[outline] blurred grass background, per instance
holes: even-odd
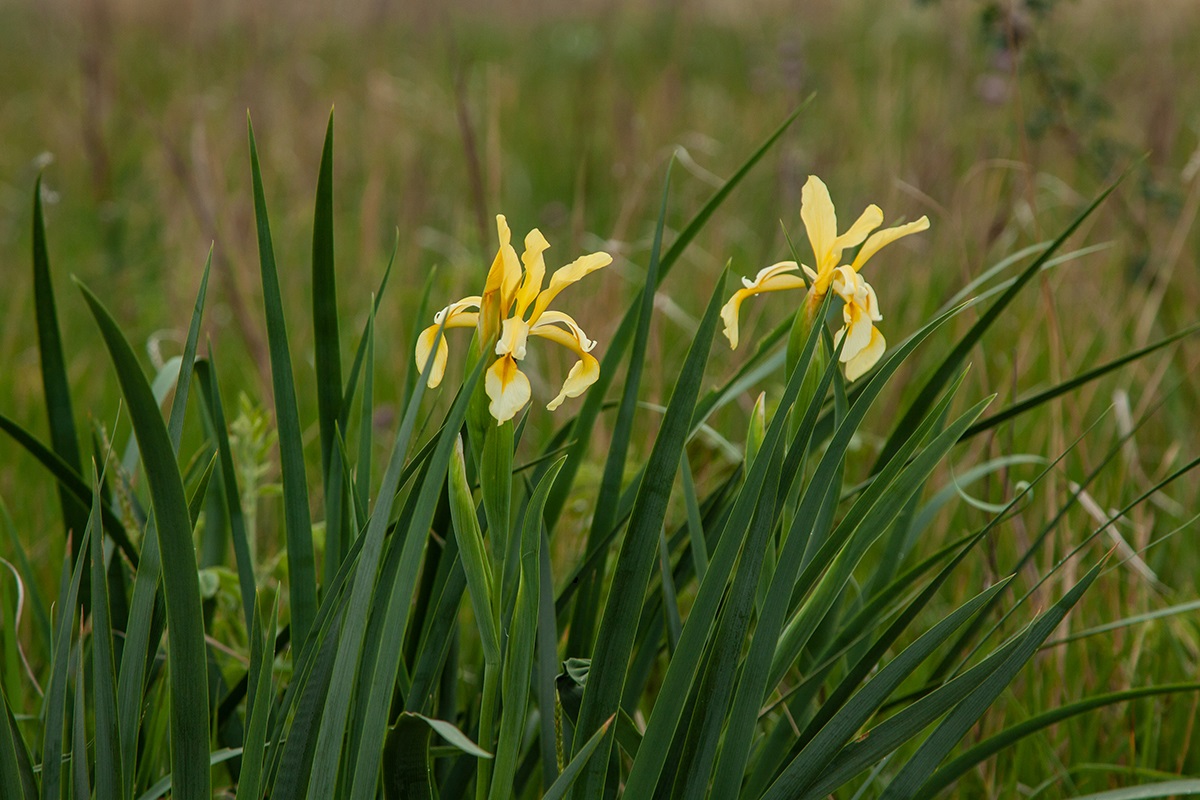
[[[77,414],[110,426],[117,409],[116,389],[68,274],[99,288],[152,365],[179,352],[208,245],[216,247],[206,334],[220,357],[223,383],[264,403],[269,390],[245,133],[247,108],[256,126],[294,353],[310,353],[309,270],[312,200],[325,117],[337,107],[335,211],[343,332],[349,349],[398,235],[397,267],[378,322],[377,425],[390,431],[421,283],[435,266],[434,306],[477,290],[494,249],[493,214],[505,213],[517,236],[538,225],[552,244],[551,267],[595,248],[613,252],[616,266],[570,291],[563,304],[603,346],[641,278],[666,161],[678,153],[669,221],[680,225],[789,112],[815,92],[799,122],[710,223],[661,292],[645,399],[661,403],[713,281],[728,258],[741,275],[786,256],[781,221],[805,254],[798,193],[807,173],[823,176],[846,223],[872,201],[893,221],[929,214],[932,230],[891,247],[866,270],[881,298],[884,334],[897,343],[974,275],[1012,252],[1055,235],[1086,201],[1133,164],[1119,191],[1072,241],[1106,247],[1045,274],[977,351],[965,398],[998,391],[1001,405],[1193,323],[1200,298],[1195,222],[1200,200],[1199,6],[1193,2],[868,2],[550,3],[386,2],[260,4],[83,0],[30,3],[0,0],[0,403],[0,411],[44,435],[29,265],[32,185],[44,168],[50,250]],[[1186,343],[1116,374],[955,452],[961,468],[1004,453],[1057,454],[1115,401],[1119,402],[1047,490],[951,593],[965,596],[996,576],[1119,434],[1124,405],[1135,419],[1170,392],[1163,407],[1091,493],[1104,508],[1118,508],[1197,449],[1200,344]],[[1108,785],[1089,764],[1118,764],[1131,771],[1200,772],[1192,699],[1173,698],[1114,708],[1031,738],[965,783],[961,790],[999,798],[1070,771],[1071,777],[1039,797]],[[1194,615],[1127,629],[1048,652],[987,719],[989,731],[1087,692],[1196,678],[1200,628]],[[1071,619],[1074,630],[1194,598],[1200,563],[1193,527],[1144,555],[1156,579],[1126,567],[1110,572]],[[9,440],[0,441],[0,493],[52,582],[62,543],[51,481]],[[1191,477],[1140,508],[1121,533],[1137,548],[1188,520],[1200,505],[1200,485]],[[535,397],[551,397],[570,363],[547,348],[530,350]],[[771,328],[792,306],[782,294],[745,306],[743,342]],[[966,503],[940,521],[929,547],[985,518]],[[1059,557],[1097,523],[1078,509],[1049,557]],[[1016,471],[968,490],[998,502],[1023,475]],[[902,399],[894,395],[877,407],[871,428],[885,435]],[[733,409],[717,428],[738,442],[746,419]],[[301,419],[315,419],[315,391],[301,392]],[[716,448],[700,460],[703,476],[723,469]],[[298,384],[312,387],[312,364],[296,361]],[[306,433],[311,465],[318,460],[315,427]],[[275,500],[263,501],[263,519],[275,518]],[[861,442],[866,464],[876,442]],[[732,370],[741,353],[720,358]]]

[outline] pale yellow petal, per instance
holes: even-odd
[[[547,406],[548,410],[553,411],[557,409],[566,398],[578,397],[598,379],[600,371],[599,362],[591,355],[583,353],[580,360],[572,367],[560,392]]]
[[[879,360],[886,351],[886,341],[884,337],[876,328],[872,327],[870,342],[855,357],[845,362],[844,367],[846,380],[853,382],[870,370]]]
[[[816,261],[816,270],[820,275],[837,264],[829,264],[832,249],[837,235],[837,225],[835,209],[827,187],[816,175],[810,175],[802,189],[801,202],[801,215]]]
[[[485,391],[490,399],[489,412],[500,423],[510,420],[528,403],[531,393],[528,378],[519,370],[516,360],[510,356],[506,355],[497,359],[487,372],[485,378]]]
[[[494,297],[499,309],[499,317],[505,317],[515,298],[516,291],[521,280],[521,268],[515,250],[511,245],[511,232],[503,215],[497,215],[496,220],[500,246],[489,271],[485,285],[484,296],[490,300]]]
[[[844,233],[836,237],[833,248],[835,261],[840,261],[843,250],[850,247],[855,247],[864,241],[870,233],[883,223],[883,211],[876,205],[872,204],[865,210],[851,227]]]
[[[925,215],[911,223],[878,231],[870,236],[861,247],[851,267],[857,272],[877,252],[885,246],[903,237],[925,230],[929,228],[929,220]]]
[[[844,327],[839,331],[835,340],[835,345],[845,338],[845,342],[839,359],[842,363],[847,363],[868,347],[871,342],[874,326],[868,314],[861,307],[854,303],[846,303],[843,307]]]
[[[544,253],[550,246],[539,230],[535,228],[528,233],[525,239],[525,250],[521,259],[525,269],[524,279],[517,292],[515,316],[522,317],[541,290],[545,272]]]
[[[423,372],[441,325],[433,325],[422,331],[417,340],[415,350],[416,367],[419,373]],[[427,387],[436,388],[443,379],[449,351],[444,334],[438,343],[438,347],[427,381]]]
[[[538,317],[546,310],[552,300],[566,287],[593,272],[607,266],[612,263],[612,257],[606,252],[597,252],[583,256],[569,264],[558,269],[554,272],[546,289],[537,296],[533,311],[529,318],[531,324],[537,321]]]

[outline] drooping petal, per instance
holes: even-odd
[[[485,378],[485,391],[490,399],[489,412],[500,424],[511,419],[529,402],[531,394],[528,378],[519,370],[516,360],[510,355],[504,355],[497,359],[487,371]]]
[[[423,372],[436,338],[440,325],[433,325],[423,330],[416,342],[415,352],[416,366],[419,372]],[[428,375],[427,384],[428,388],[435,388],[439,385],[443,378],[448,357],[449,350],[444,334],[438,344],[433,364]]]
[[[794,272],[799,268],[795,261],[784,261],[760,270],[753,280],[743,279],[744,288],[737,290],[721,310],[721,316],[724,323],[724,332],[731,345],[731,349],[737,349],[739,338],[738,328],[740,307],[744,300],[757,294],[790,289],[805,288],[804,280]]]
[[[525,239],[525,250],[521,258],[525,270],[524,279],[519,289],[517,290],[515,316],[523,317],[525,312],[534,301],[541,290],[545,272],[544,253],[550,246],[539,230],[535,228],[528,233]]]
[[[810,175],[802,189],[801,202],[801,215],[816,261],[816,269],[818,273],[823,273],[837,264],[830,264],[832,251],[837,234],[836,212],[827,187],[816,175]]]
[[[535,323],[540,315],[546,310],[552,300],[566,287],[591,273],[612,263],[612,256],[602,251],[583,256],[567,265],[556,270],[552,275],[548,287],[537,296],[533,311],[529,318],[531,324]]]
[[[882,230],[876,232],[868,238],[860,249],[853,262],[852,267],[856,272],[876,253],[885,246],[905,236],[929,229],[929,220],[925,215],[911,223]]]
[[[599,362],[592,356],[585,353],[579,361],[572,367],[560,392],[547,406],[548,410],[553,411],[557,409],[566,398],[578,397],[598,379],[600,371]]]
[[[478,308],[480,303],[479,296],[470,296],[457,301],[435,313],[434,324],[422,331],[418,338],[415,350],[416,366],[419,371],[423,371],[436,337],[438,328],[444,323],[446,329],[468,327],[475,327],[478,321],[479,314],[468,309]],[[449,350],[444,334],[436,351],[427,383],[429,388],[436,388],[443,378]]]
[[[547,407],[551,411],[556,410],[566,398],[579,396],[599,378],[599,362],[588,353],[595,345],[569,316],[556,312],[545,312],[538,325],[531,329],[531,334],[554,342],[573,351],[580,358],[572,368],[559,394]],[[554,321],[567,324],[567,329],[546,321],[552,314],[560,318]]]
[[[872,368],[882,356],[886,350],[886,340],[877,328],[872,327],[870,341],[856,356],[844,363],[845,376],[848,381],[852,382],[856,380]]]

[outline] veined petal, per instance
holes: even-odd
[[[516,360],[510,355],[504,355],[497,359],[487,371],[485,378],[485,390],[490,400],[489,411],[499,424],[510,420],[528,403],[531,393],[528,378],[519,370]]]
[[[925,215],[911,223],[882,230],[876,232],[868,238],[860,249],[853,262],[852,267],[856,272],[877,252],[885,246],[905,236],[929,229],[929,220]]]
[[[591,355],[583,353],[580,360],[572,367],[560,392],[547,406],[548,410],[553,411],[557,409],[566,398],[578,397],[598,379],[600,371],[599,362]]]
[[[612,263],[612,257],[606,252],[597,252],[583,256],[567,265],[560,268],[554,272],[546,289],[537,296],[532,314],[529,319],[531,324],[535,323],[551,302],[565,287],[581,279],[587,275]]]
[[[596,342],[589,339],[584,331],[570,315],[554,310],[546,310],[539,318],[537,323],[530,328],[530,333],[557,341],[552,335],[548,336],[545,332],[538,332],[550,328],[556,328],[560,325],[565,326],[574,337],[576,341],[576,346],[567,345],[579,352],[588,353],[595,347]]]
[[[758,294],[776,291],[805,288],[805,281],[798,275],[794,274],[798,267],[794,261],[784,261],[760,270],[753,281],[743,280],[744,288],[737,290],[721,310],[721,316],[724,323],[724,332],[731,345],[731,349],[737,349],[739,338],[738,326],[740,307],[744,300]]]
[[[837,237],[837,225],[835,209],[827,187],[816,175],[810,175],[802,189],[801,202],[801,215],[816,261],[816,270],[820,275],[837,264],[831,264],[831,252]]]
[[[544,252],[551,247],[539,230],[535,228],[528,233],[525,239],[525,250],[521,258],[525,270],[524,279],[519,289],[517,290],[515,316],[523,317],[525,312],[534,301],[541,290],[545,272]]]
[[[852,382],[856,380],[873,367],[886,351],[886,341],[884,337],[876,328],[872,327],[870,342],[855,357],[844,363],[845,375],[847,380]]]

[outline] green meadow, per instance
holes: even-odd
[[[1200,531],[1197,218],[1200,207],[1200,8],[1193,3],[927,2],[478,4],[156,4],[141,0],[32,3],[0,2],[0,672],[0,798],[308,797],[401,798],[1160,798],[1200,794]],[[854,221],[877,204],[880,230],[929,219],[879,250]],[[814,174],[826,185],[838,218],[826,231]],[[497,214],[512,228],[511,260],[497,240]]]

